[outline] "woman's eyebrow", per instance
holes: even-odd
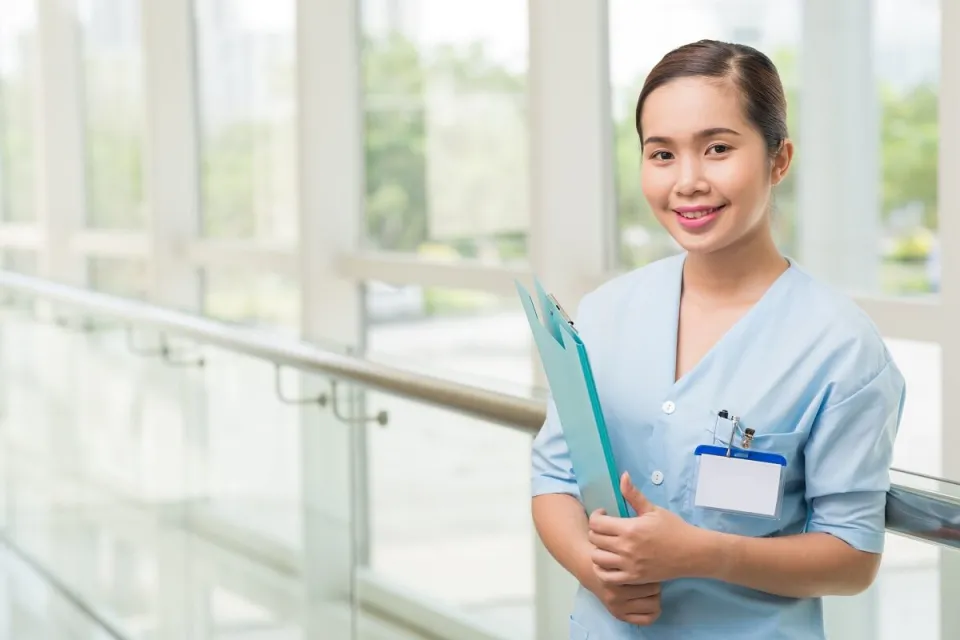
[[[724,127],[714,127],[702,130],[696,133],[694,137],[698,139],[712,137],[721,134],[736,135],[738,136],[742,134],[734,130]],[[644,140],[644,145],[653,143],[668,144],[672,142],[671,138],[663,136],[650,136]]]

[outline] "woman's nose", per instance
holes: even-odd
[[[691,195],[704,190],[705,180],[703,179],[701,163],[695,159],[689,158],[679,163],[679,170],[675,187],[676,191],[679,195]]]

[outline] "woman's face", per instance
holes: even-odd
[[[709,253],[747,241],[759,233],[769,233],[769,208],[772,186],[780,182],[786,173],[793,152],[789,140],[772,163],[762,136],[746,118],[738,91],[731,81],[711,78],[690,77],[674,80],[653,91],[645,101],[641,117],[643,135],[642,190],[657,218],[684,250],[694,253]]]

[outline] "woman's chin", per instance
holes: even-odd
[[[674,239],[685,252],[693,254],[707,254],[724,247],[722,234],[712,233],[692,235],[680,230],[679,233],[672,234]]]

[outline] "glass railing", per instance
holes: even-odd
[[[147,324],[133,325],[118,312],[101,314],[67,303],[46,304],[21,293],[0,315],[0,449],[4,462],[3,532],[13,549],[54,576],[81,603],[126,638],[200,639],[256,630],[273,638],[520,638],[533,636],[533,551],[527,486],[530,431],[503,427],[519,407],[531,408],[517,397],[513,406],[489,407],[493,393],[475,400],[479,416],[443,407],[444,400],[462,401],[465,387],[438,383],[439,400],[429,404],[382,390],[368,390],[353,382],[296,366],[309,350],[297,345],[261,356],[270,340],[252,331],[217,324],[260,341],[250,355]],[[347,355],[348,349],[323,344],[324,355]],[[371,370],[374,383],[391,370]]]
[[[529,440],[543,419],[541,399],[480,389],[359,359],[344,347],[305,345],[188,315],[1,273],[0,288],[13,295],[0,310],[0,449],[3,475],[0,516],[5,540],[21,560],[41,570],[115,633],[110,637],[188,640],[238,636],[308,639],[535,639],[534,532],[529,518]],[[888,544],[881,573],[871,590],[855,598],[827,599],[830,638],[940,638],[941,551],[960,547],[960,507],[948,482],[897,472],[888,502]]]

